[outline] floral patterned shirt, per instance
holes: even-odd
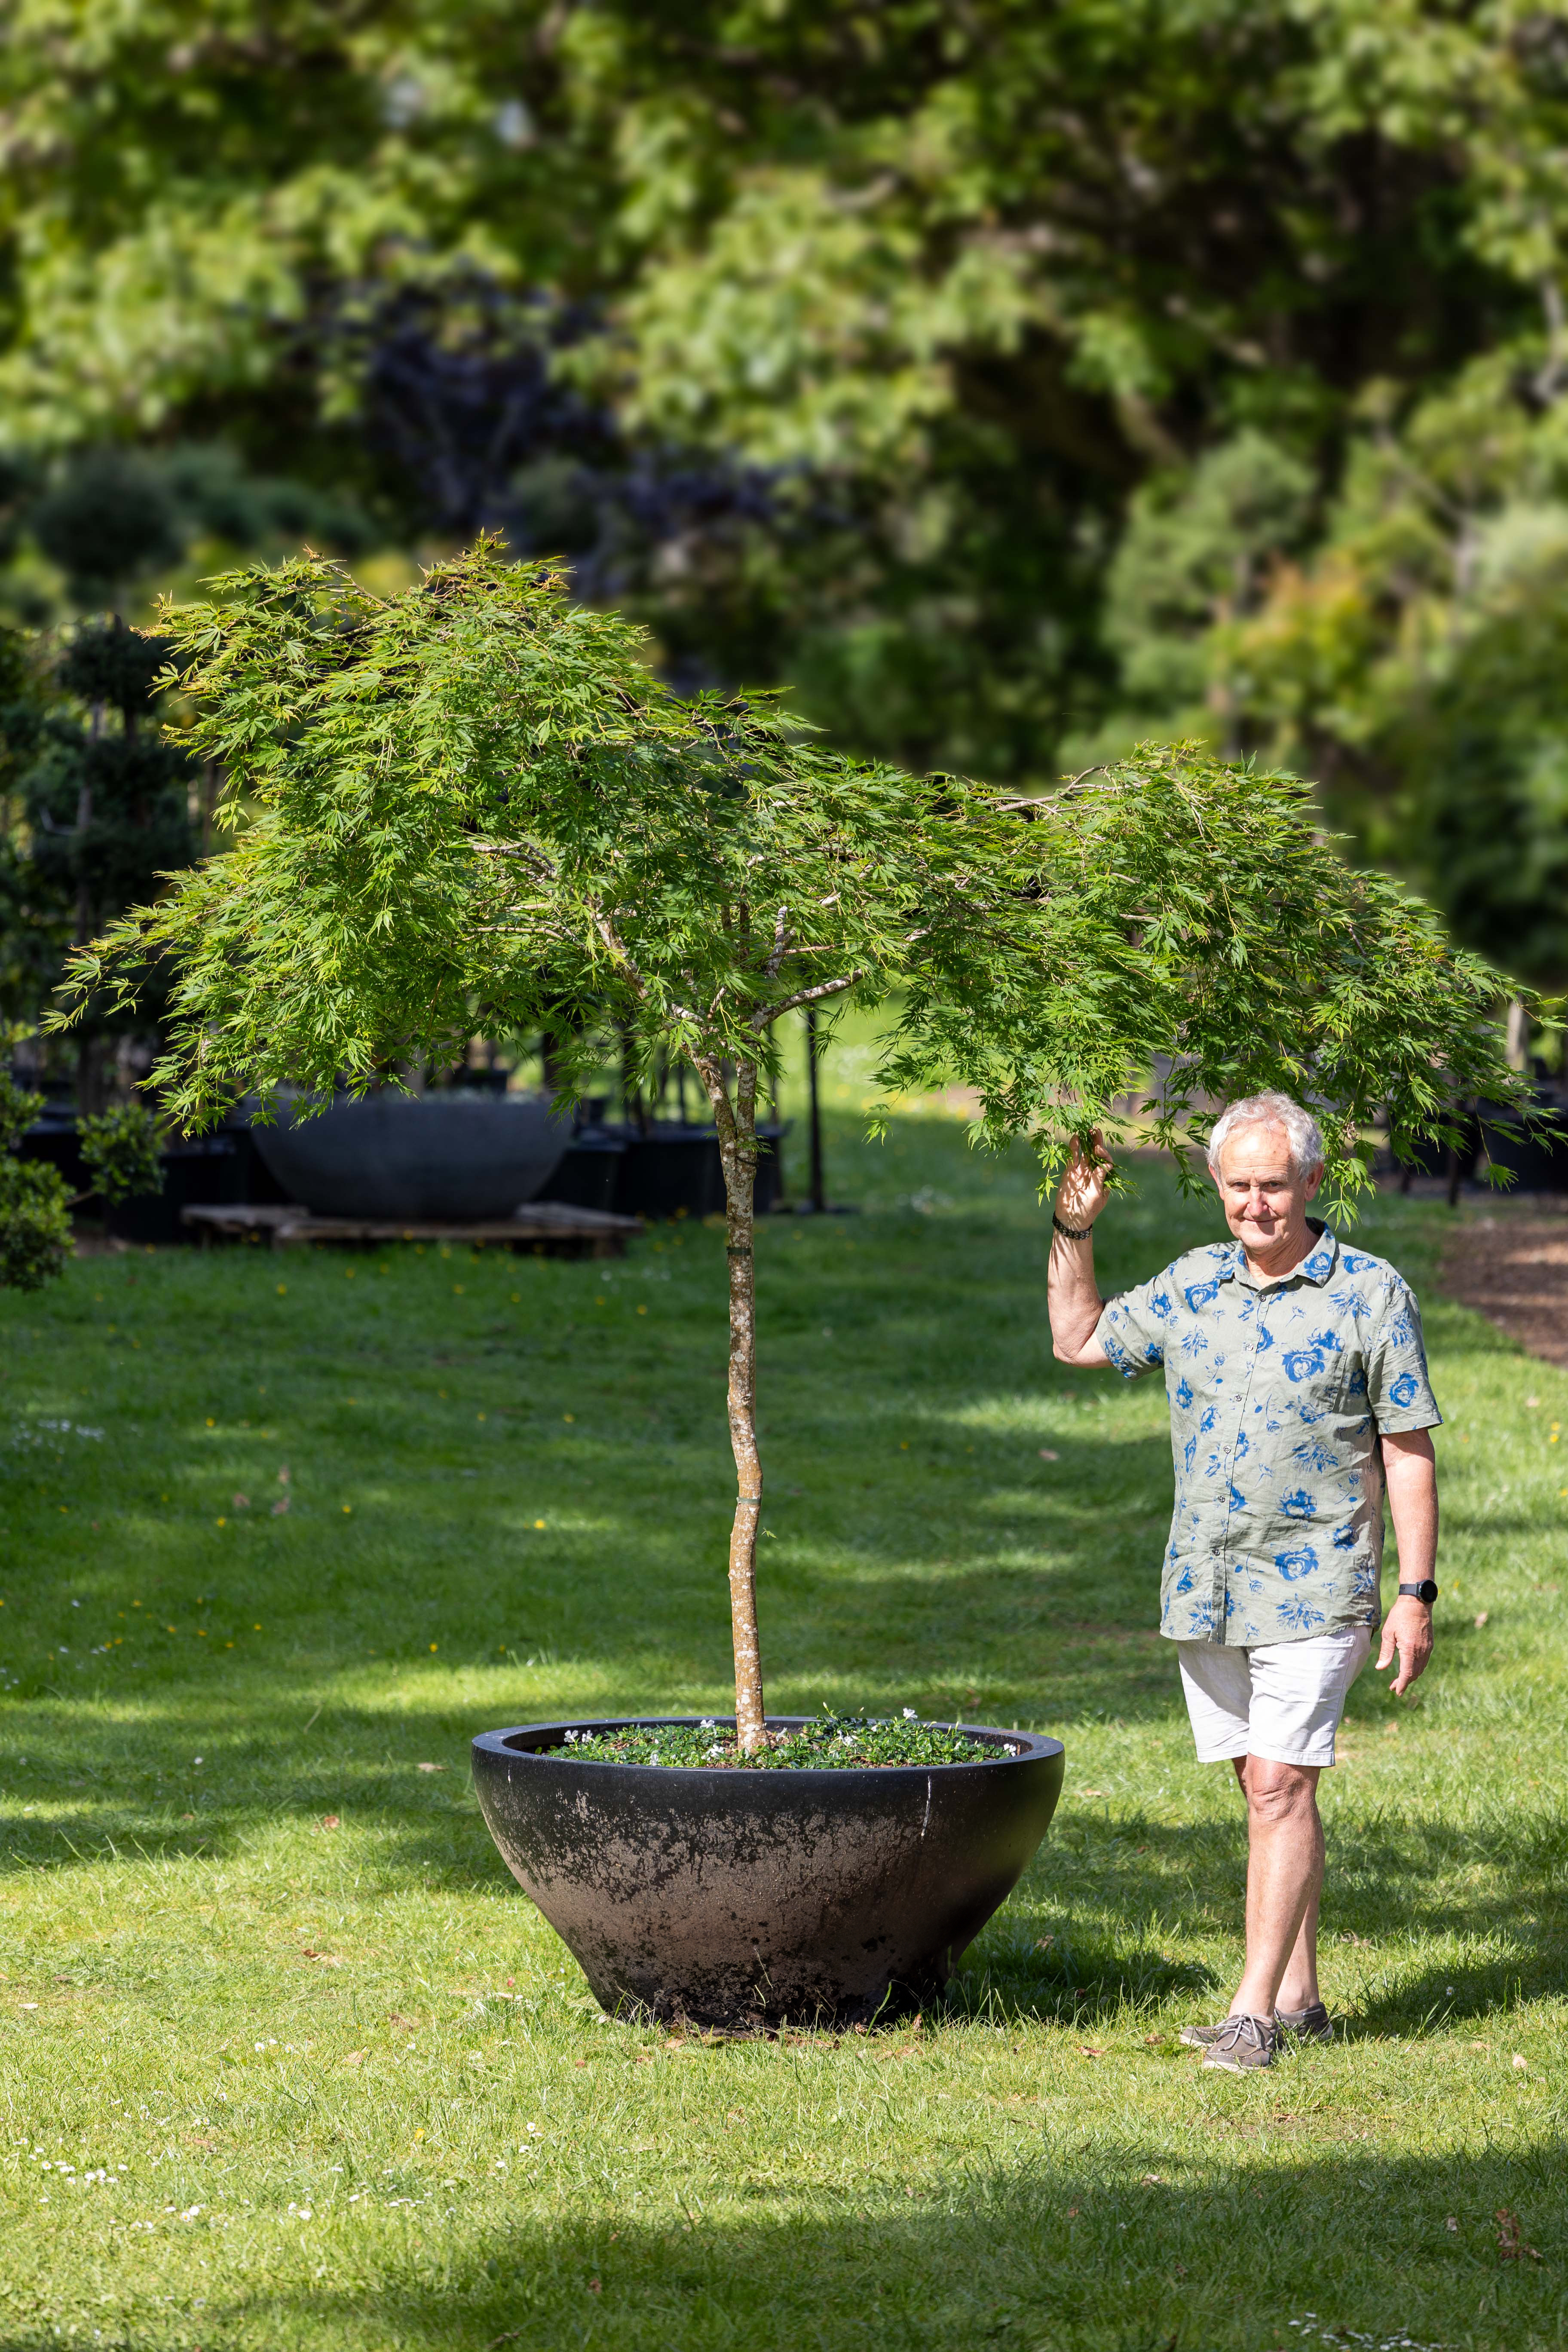
[[[1113,1366],[1129,1379],[1163,1367],[1171,1415],[1176,1496],[1162,1583],[1162,1633],[1173,1639],[1247,1647],[1379,1622],[1384,1484],[1379,1436],[1435,1427],[1442,1420],[1429,1383],[1417,1304],[1405,1281],[1384,1259],[1347,1246],[1313,1220],[1317,1240],[1306,1258],[1282,1281],[1259,1282],[1237,1242],[1187,1252],[1152,1281],[1109,1301],[1094,1334]]]

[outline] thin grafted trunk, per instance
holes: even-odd
[[[737,1499],[731,1538],[729,1572],[735,1670],[737,1733],[742,1751],[752,1752],[764,1741],[765,1720],[756,1607],[755,1560],[763,1489],[755,1424],[754,1185],[757,1160],[755,1119],[758,1074],[755,1063],[739,1064],[732,1107],[720,1061],[705,1057],[698,1064],[718,1125],[725,1182],[730,1342],[728,1388],[729,1425],[737,1475]]]

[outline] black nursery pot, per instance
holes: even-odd
[[[483,1818],[513,1874],[573,1952],[603,2007],[740,2032],[794,2022],[851,2024],[906,2012],[938,1994],[965,1948],[1016,1884],[1047,1828],[1059,1795],[1065,1759],[1061,1742],[1031,1733],[960,1727],[995,1752],[984,1760],[934,1767],[710,1770],[586,1761],[559,1748],[565,1731],[616,1730],[630,1718],[489,1731],[473,1740],[473,1771]],[[775,1729],[798,1729],[807,1718],[769,1717]],[[634,1719],[698,1724],[692,1717]]]

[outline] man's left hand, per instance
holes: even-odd
[[[1425,1670],[1433,1648],[1432,1612],[1423,1601],[1408,1596],[1396,1599],[1383,1625],[1381,1648],[1373,1671],[1383,1671],[1392,1664],[1398,1650],[1398,1671],[1390,1687],[1390,1696],[1398,1698]]]

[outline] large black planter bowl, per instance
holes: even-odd
[[[565,1731],[619,1728],[623,1719],[532,1726],[479,1735],[471,1748],[475,1780],[484,1819],[508,1866],[573,1952],[605,2011],[681,2019],[734,2032],[794,2022],[850,2024],[903,2013],[937,1995],[966,1947],[1017,1883],[1048,1826],[1060,1791],[1065,1750],[1058,1740],[1028,1733],[963,1727],[995,1756],[959,1765],[846,1769],[708,1770],[585,1761],[559,1748]],[[774,1728],[798,1728],[805,1718],[769,1717]]]
[[[389,1091],[360,1098],[338,1097],[318,1114],[294,1120],[286,1104],[275,1124],[251,1126],[255,1144],[268,1168],[291,1198],[318,1214],[395,1220],[473,1222],[506,1217],[545,1185],[571,1142],[571,1122],[555,1115],[550,1097],[443,1090],[417,1097]]]

